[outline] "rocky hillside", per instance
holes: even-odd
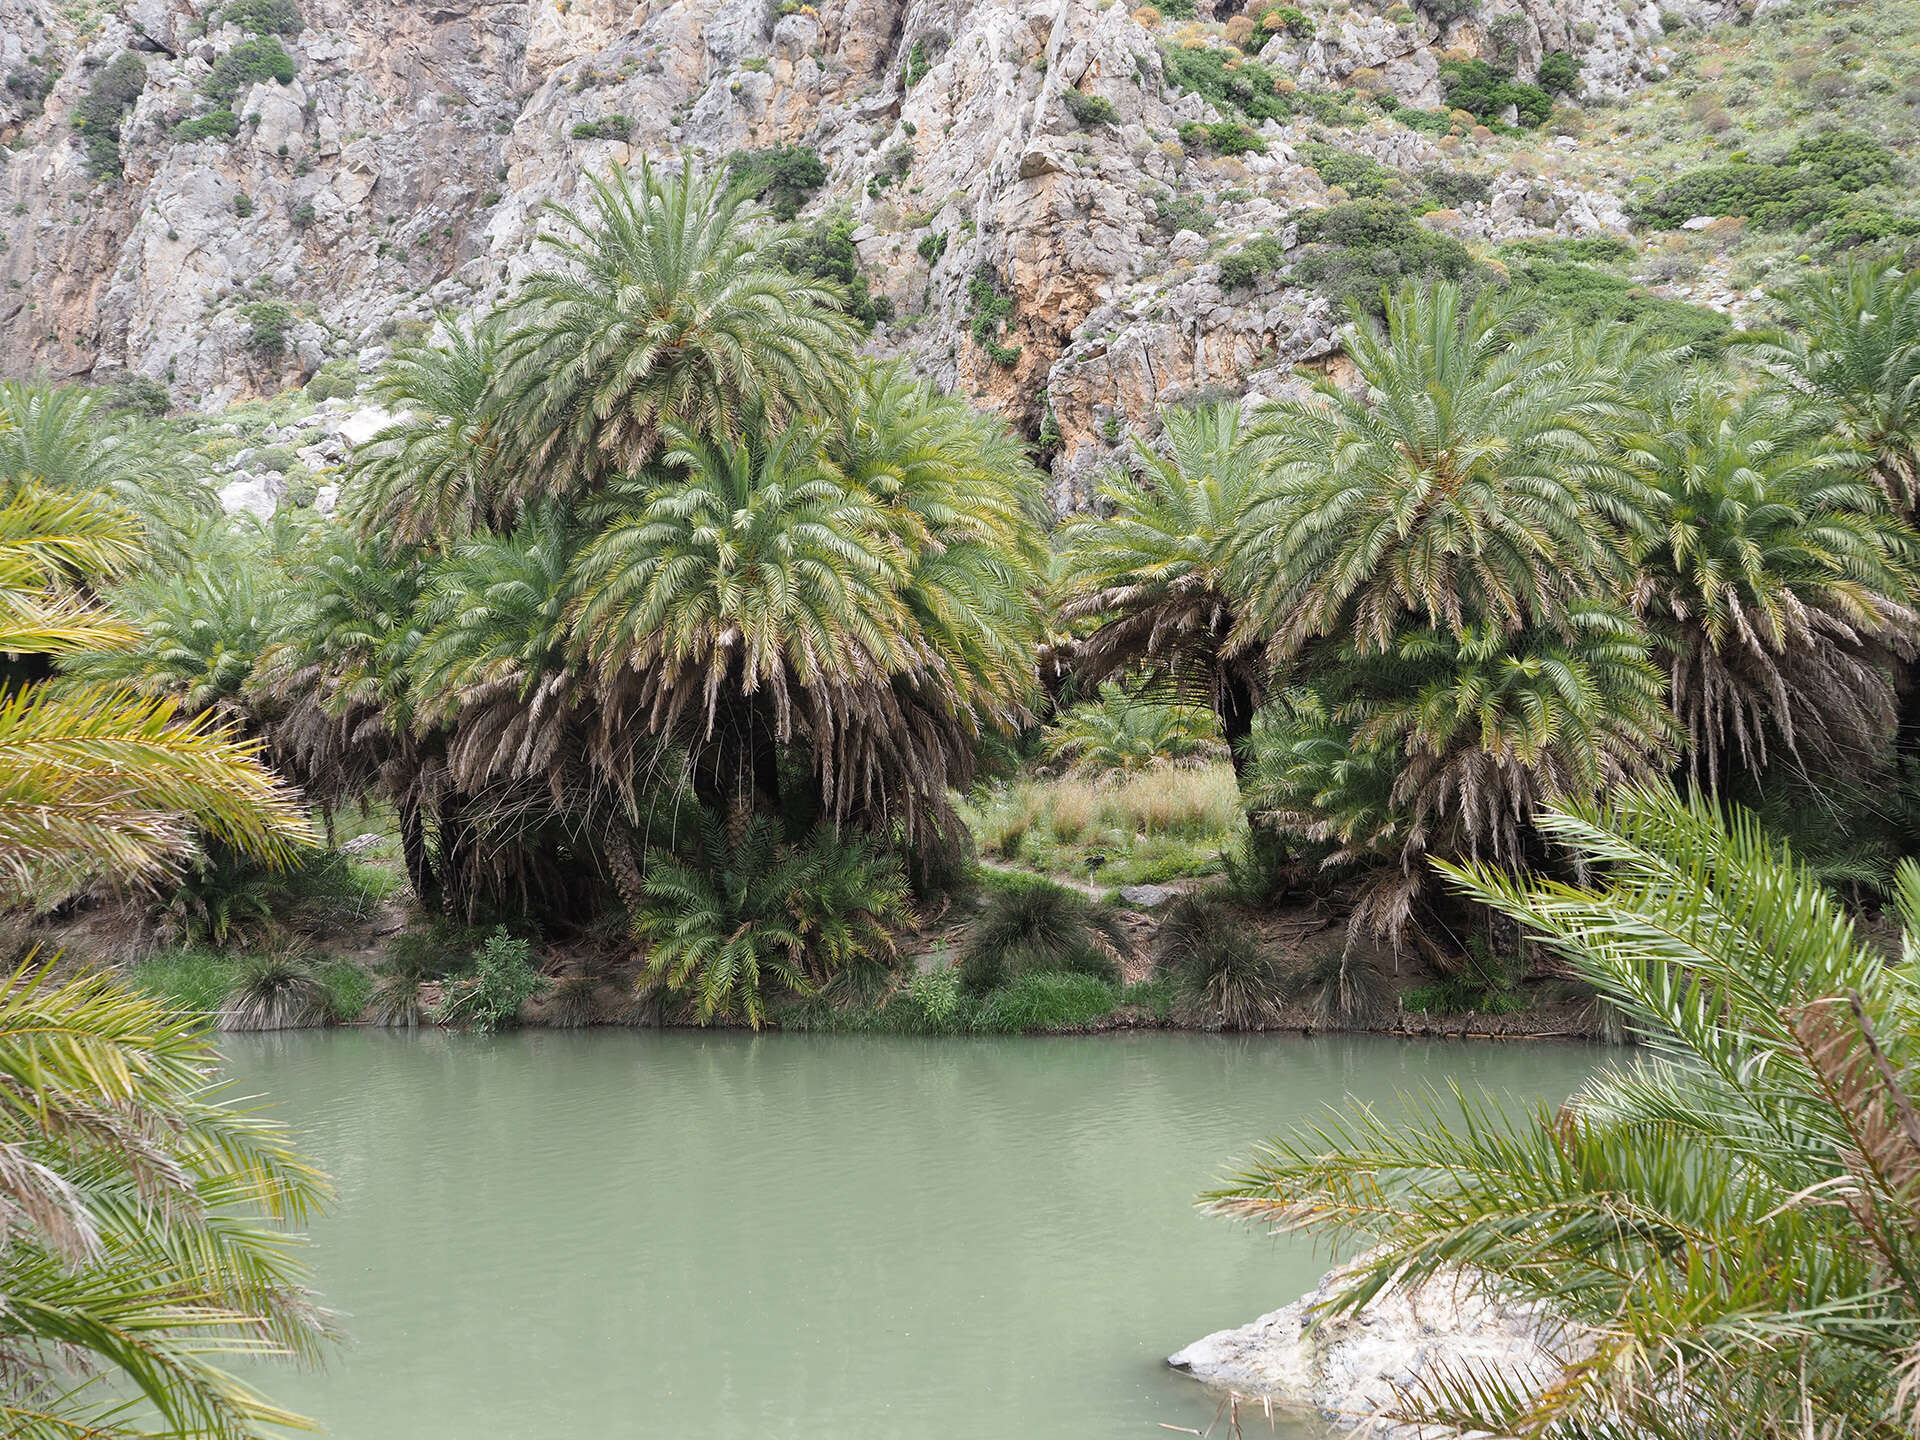
[[[1084,0],[500,0],[125,0],[0,0],[0,374],[146,378],[176,406],[209,411],[309,381],[324,367],[357,371],[440,312],[482,305],[531,266],[544,204],[581,198],[584,174],[645,157],[738,163],[808,230],[808,252],[865,279],[877,315],[871,345],[1008,414],[1045,448],[1063,507],[1158,403],[1222,386],[1277,394],[1300,362],[1330,356],[1346,296],[1399,272],[1514,274],[1516,265],[1569,258],[1515,242],[1585,236],[1601,289],[1646,282],[1726,310],[1744,299],[1742,221],[1724,204],[1631,239],[1629,201],[1669,195],[1656,187],[1737,141],[1759,147],[1834,115],[1901,151],[1909,107],[1906,39],[1882,44],[1872,6],[1744,12],[1728,0],[1428,0],[1419,7],[1330,0],[1229,11],[1235,1],[1169,0],[1163,10]],[[1765,31],[1788,84],[1746,83],[1787,118],[1756,136],[1729,89]],[[1897,233],[1906,222],[1884,205],[1868,221]],[[1734,168],[1780,168],[1738,152]]]

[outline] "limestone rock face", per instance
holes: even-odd
[[[1331,1272],[1310,1294],[1245,1326],[1207,1336],[1169,1357],[1169,1365],[1211,1385],[1313,1411],[1346,1433],[1375,1440],[1418,1440],[1415,1428],[1379,1418],[1394,1399],[1395,1389],[1448,1370],[1496,1369],[1530,1392],[1540,1390],[1582,1342],[1533,1307],[1501,1305],[1480,1294],[1468,1276],[1433,1281],[1416,1289],[1390,1288],[1359,1313],[1312,1323],[1348,1274],[1344,1267]]]
[[[1285,391],[1295,365],[1332,354],[1337,317],[1320,297],[1283,287],[1221,289],[1217,262],[1247,236],[1289,237],[1290,213],[1329,198],[1317,174],[1294,159],[1307,127],[1264,123],[1265,155],[1194,157],[1174,138],[1181,123],[1220,119],[1203,100],[1165,83],[1159,39],[1109,0],[576,0],[299,0],[304,29],[281,36],[293,79],[244,78],[228,100],[234,133],[203,132],[222,60],[258,40],[219,19],[215,0],[125,0],[102,20],[46,0],[0,1],[0,374],[103,378],[124,370],[167,383],[176,401],[208,410],[302,381],[331,358],[363,356],[398,336],[499,299],[541,260],[532,246],[548,201],[581,202],[585,172],[647,160],[717,164],[733,150],[799,143],[819,151],[830,177],[802,219],[844,209],[868,283],[896,312],[870,344],[1038,433],[1050,408],[1062,442],[1052,461],[1060,504],[1077,504],[1126,423],[1194,394]],[[1604,0],[1492,0],[1443,32],[1423,15],[1401,24],[1355,6],[1306,42],[1277,36],[1264,55],[1303,84],[1362,84],[1437,104],[1439,49],[1514,46],[1524,78],[1549,48],[1577,50],[1589,94],[1616,94],[1659,68],[1660,10]],[[1616,204],[1543,175],[1511,174],[1486,197],[1440,214],[1469,238],[1598,231],[1625,224]],[[74,122],[86,95],[127,55],[145,71],[120,130],[120,178],[97,174]],[[1331,138],[1407,172],[1454,164],[1428,138],[1381,122]],[[1113,120],[1075,121],[1079,95],[1108,101]],[[982,296],[1011,301],[1003,323],[975,325]],[[1702,24],[1732,0],[1694,0]]]

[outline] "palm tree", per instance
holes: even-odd
[[[511,493],[581,493],[653,459],[669,423],[730,446],[761,423],[779,429],[799,415],[817,412],[824,397],[843,390],[857,333],[831,285],[780,269],[769,247],[781,234],[752,223],[760,214],[719,168],[700,178],[687,161],[678,175],[658,173],[643,160],[636,185],[627,172],[590,178],[591,213],[551,207],[558,230],[540,236],[561,266],[532,274],[502,312],[501,396]]]
[[[1092,775],[1146,771],[1170,763],[1206,763],[1221,758],[1222,749],[1212,712],[1145,694],[1131,694],[1114,682],[1102,686],[1098,700],[1070,706],[1048,729],[1044,752],[1049,763],[1065,761],[1074,772]]]
[[[826,448],[846,481],[870,495],[909,554],[903,597],[940,705],[974,728],[1013,730],[1028,722],[1036,683],[1035,661],[1050,509],[1025,447],[1002,421],[952,396],[940,396],[901,364],[861,366],[848,402],[837,407]]]
[[[84,649],[61,657],[61,673],[86,684],[112,685],[143,696],[172,698],[186,716],[213,710],[223,722],[249,724],[253,711],[243,692],[260,655],[273,636],[276,623],[277,579],[250,547],[229,537],[225,543],[199,545],[188,568],[182,571],[153,568],[138,571],[105,593],[105,604],[135,627],[136,634],[124,645]]]
[[[1788,759],[1858,772],[1885,753],[1892,742],[1898,712],[1891,672],[1893,657],[1912,653],[1920,538],[1891,515],[1862,452],[1834,433],[1833,410],[1778,391],[1739,391],[1730,380],[1697,371],[1675,371],[1643,404],[1646,428],[1629,441],[1637,467],[1651,480],[1650,502],[1635,526],[1633,596],[1668,669],[1671,701],[1688,735],[1694,767],[1716,782],[1724,757],[1752,770],[1766,766],[1771,736]]]
[[[61,982],[29,965],[0,981],[0,1144],[9,1159],[0,1173],[0,1207],[8,1216],[8,1242],[0,1254],[0,1286],[8,1300],[0,1319],[0,1431],[27,1440],[195,1435],[233,1440],[274,1435],[308,1423],[275,1407],[220,1367],[223,1360],[278,1357],[315,1361],[330,1331],[285,1226],[301,1224],[328,1195],[328,1184],[273,1123],[223,1106],[208,1076],[217,1061],[196,1018],[167,1016],[159,1003],[99,974]]]
[[[1116,471],[1102,482],[1097,509],[1071,517],[1061,526],[1062,554],[1056,584],[1061,622],[1088,633],[1071,648],[1073,673],[1090,688],[1126,671],[1154,672],[1216,714],[1237,771],[1246,765],[1245,744],[1266,688],[1263,666],[1230,640],[1244,613],[1244,590],[1232,561],[1249,506],[1261,491],[1260,448],[1244,424],[1237,401],[1165,412],[1166,455],[1134,437],[1136,469]]]
[[[183,560],[200,525],[219,508],[213,489],[196,478],[158,428],[137,422],[112,423],[98,410],[94,396],[81,388],[0,382],[0,501],[22,486],[71,495],[100,494],[137,520],[149,553],[175,564]]]
[[[818,424],[797,424],[765,438],[726,445],[669,424],[668,449],[631,514],[610,525],[581,556],[577,635],[608,696],[631,684],[654,732],[682,737],[695,753],[695,791],[714,813],[743,816],[754,807],[780,810],[778,748],[804,733],[820,769],[830,769],[847,689],[887,685],[891,675],[912,663],[915,647],[901,593],[907,554],[880,507],[863,490],[848,485],[824,454]]]
[[[1332,847],[1326,865],[1372,865],[1352,915],[1351,930],[1426,943],[1414,916],[1428,879],[1429,857],[1484,857],[1512,865],[1523,860],[1527,828],[1538,806],[1590,797],[1647,774],[1671,753],[1661,674],[1649,662],[1647,637],[1629,616],[1602,602],[1571,605],[1563,629],[1539,627],[1511,634],[1483,622],[1460,635],[1445,627],[1407,628],[1385,655],[1356,640],[1321,655],[1313,677],[1285,694],[1249,782],[1250,804],[1271,823]]]
[[[1910,509],[1920,494],[1920,276],[1901,270],[1894,258],[1849,258],[1844,264],[1815,271],[1780,296],[1786,312],[1786,325],[1749,331],[1733,338],[1754,348],[1764,364],[1805,395],[1829,403],[1839,411],[1846,435],[1873,457],[1877,475],[1891,499]]]
[[[387,362],[373,388],[375,395],[399,417],[354,451],[343,508],[367,534],[417,546],[456,541],[493,524],[512,522],[501,510],[505,485],[500,461],[501,429],[498,397],[500,326],[491,316],[463,330],[452,317],[443,317],[444,342],[402,349]]]
[[[1491,1369],[1451,1370],[1416,1381],[1393,1407],[1401,1419],[1460,1432],[1551,1437],[1910,1436],[1920,1341],[1919,1100],[1911,1081],[1920,1057],[1913,975],[1859,935],[1846,911],[1747,817],[1659,788],[1628,787],[1601,804],[1569,804],[1537,822],[1586,864],[1586,884],[1512,878],[1485,863],[1445,868],[1468,895],[1511,916],[1620,1012],[1648,1046],[1642,1058],[1606,1066],[1557,1110],[1486,1093],[1427,1099],[1407,1121],[1355,1106],[1265,1146],[1206,1198],[1217,1212],[1371,1247],[1349,1273],[1332,1313],[1361,1310],[1388,1286],[1465,1273],[1469,1284],[1576,1326],[1562,1369],[1524,1382]],[[1920,953],[1920,869],[1903,861],[1899,887],[1906,956]]]
[[[1279,406],[1257,432],[1275,450],[1271,474],[1248,513],[1232,557],[1252,596],[1239,619],[1239,639],[1287,658],[1321,636],[1352,635],[1361,646],[1387,652],[1406,623],[1465,631],[1485,623],[1510,632],[1533,625],[1557,625],[1573,603],[1616,592],[1622,564],[1605,516],[1628,479],[1612,456],[1610,438],[1621,411],[1605,375],[1546,341],[1527,342],[1509,326],[1510,307],[1488,289],[1469,307],[1457,285],[1443,284],[1404,288],[1388,303],[1385,330],[1362,316],[1347,333],[1347,350],[1364,388],[1348,390],[1326,377],[1315,383],[1315,400]]]

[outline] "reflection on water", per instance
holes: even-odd
[[[354,1339],[324,1374],[263,1374],[274,1397],[304,1409],[345,1440],[613,1440],[617,1437],[992,1440],[1166,1435],[1160,1424],[1205,1427],[1215,1403],[1200,1387],[1164,1369],[1161,1357],[1205,1332],[1246,1321],[1308,1289],[1324,1265],[1305,1242],[1262,1236],[1194,1212],[1193,1194],[1254,1141],[1348,1092],[1376,1101],[1451,1078],[1557,1102],[1599,1058],[1582,1047],[1326,1038],[1161,1035],[974,1041],[638,1032],[479,1036],[358,1032],[223,1037],[238,1093],[264,1097],[337,1176],[341,1202],[316,1228],[319,1283]]]

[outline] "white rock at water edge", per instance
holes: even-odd
[[[1350,1265],[1331,1271],[1310,1294],[1241,1328],[1216,1332],[1171,1355],[1168,1364],[1204,1382],[1256,1398],[1268,1398],[1293,1408],[1317,1410],[1322,1418],[1368,1440],[1416,1440],[1416,1429],[1380,1417],[1395,1398],[1395,1387],[1414,1384],[1444,1369],[1497,1367],[1531,1391],[1540,1390],[1583,1345],[1579,1336],[1553,1321],[1536,1305],[1505,1305],[1482,1294],[1469,1273],[1435,1279],[1413,1289],[1390,1287],[1360,1312],[1314,1322],[1351,1273]]]

